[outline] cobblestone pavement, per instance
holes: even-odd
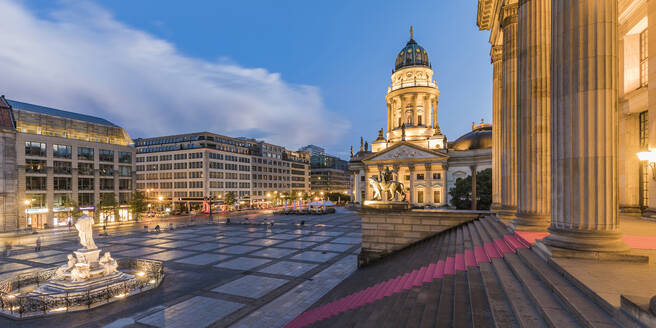
[[[158,234],[135,231],[119,231],[108,237],[95,237],[97,245],[105,251],[110,251],[115,258],[134,257],[165,261],[165,279],[158,289],[91,310],[21,321],[0,317],[0,327],[270,327],[280,327],[295,317],[356,270],[356,256],[360,249],[360,217],[350,211],[339,209],[337,213],[317,216],[281,215],[248,216],[248,220],[233,217],[230,224],[201,225]],[[39,268],[61,265],[66,261],[66,255],[79,247],[77,237],[44,242],[41,252],[36,253],[32,247],[15,246],[10,257],[0,259],[0,279]],[[273,228],[263,223],[274,221]]]

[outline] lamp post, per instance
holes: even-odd
[[[649,151],[636,153],[640,161],[647,161],[648,165],[651,169],[652,173],[652,179],[656,181],[656,152],[652,150]]]

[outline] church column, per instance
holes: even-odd
[[[477,165],[470,165],[472,180],[471,195],[472,199],[471,204],[471,210],[477,210]]]
[[[391,131],[392,130],[392,126],[394,119],[394,115],[391,104],[388,101],[387,106],[387,132]]]
[[[502,182],[501,209],[498,215],[505,220],[510,220],[514,218],[517,207],[517,97],[517,12],[518,6],[517,1],[506,1],[511,3],[505,5],[502,9],[503,51],[503,62],[501,106],[501,139],[502,144],[501,155]]]
[[[431,163],[425,163],[425,173],[424,180],[426,184],[425,193],[424,197],[425,203],[434,203],[433,196],[433,188],[432,173],[431,171],[432,167]]]
[[[363,170],[364,176],[364,182],[362,182],[362,184],[363,185],[360,187],[364,189],[364,193],[363,202],[369,199],[368,186],[368,176],[369,178],[368,168],[366,165]]]
[[[551,200],[551,190],[550,105],[550,62],[551,0],[526,0],[521,2],[518,12],[518,63],[517,86],[518,112],[517,156],[518,166],[517,199],[517,217],[512,223],[515,230],[536,231],[544,231],[549,227]]]
[[[414,193],[415,192],[414,187],[414,166],[413,164],[409,164],[408,167],[410,179],[409,180],[409,202],[411,205],[413,204],[415,200]]]
[[[361,203],[358,177],[358,171],[353,171],[352,177],[353,179],[352,189],[353,197],[353,201],[354,203],[359,202]]]
[[[503,185],[501,178],[502,163],[501,162],[501,147],[502,147],[500,130],[501,122],[501,111],[502,75],[502,45],[496,45],[491,48],[490,56],[493,67],[493,117],[492,136],[493,140],[492,155],[492,200],[491,211],[496,212],[501,208],[501,197]]]
[[[552,113],[552,203],[550,235],[542,241],[549,246],[580,251],[603,252],[628,250],[628,246],[620,240],[618,212],[617,147],[618,124],[617,111],[618,60],[617,33],[617,0],[553,0],[552,5],[552,95],[551,99]]]

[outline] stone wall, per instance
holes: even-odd
[[[434,210],[420,210],[398,211],[380,210],[364,208],[359,211],[362,221],[362,248],[358,260],[358,267],[364,266],[384,256],[427,238],[447,229],[473,220],[480,216],[491,214],[487,211]]]
[[[11,231],[17,229],[17,183],[16,160],[16,135],[14,131],[0,129],[0,232]]]

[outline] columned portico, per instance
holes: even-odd
[[[552,247],[582,251],[601,252],[626,251],[629,247],[620,240],[618,211],[617,146],[618,127],[617,108],[617,81],[618,71],[617,22],[617,0],[552,0],[552,59],[551,76],[553,80],[551,101],[552,115],[552,203],[550,235],[542,241]]]
[[[501,144],[500,124],[497,123],[501,121],[501,104],[502,82],[502,57],[503,49],[502,45],[495,45],[491,47],[490,55],[493,68],[493,117],[492,136],[493,141],[492,152],[492,201],[491,210],[497,212],[501,207],[501,197],[503,185],[501,177]]]
[[[551,191],[550,104],[551,0],[528,0],[520,2],[518,13],[518,69],[517,82],[518,116],[517,149],[518,171],[517,196],[517,217],[512,223],[515,230],[536,231],[544,231],[549,227],[551,200]]]
[[[503,186],[501,190],[501,209],[498,215],[505,220],[512,220],[515,216],[517,208],[517,89],[517,13],[518,5],[517,1],[506,1],[502,9],[502,20],[501,25],[503,33],[502,74],[502,86],[500,131],[501,137],[501,178]]]

